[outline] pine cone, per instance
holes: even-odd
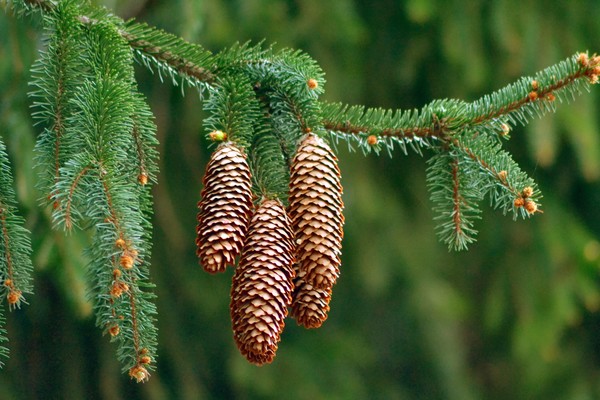
[[[199,209],[196,242],[197,248],[196,252],[201,264],[207,272],[213,273],[225,271],[227,265],[234,265],[236,257],[241,251],[252,209],[251,174],[245,155],[241,149],[231,142],[225,142],[216,149],[208,163],[203,181],[204,185],[201,195],[202,199],[198,204]]]
[[[298,324],[303,326],[308,329],[320,327],[327,318],[330,309],[329,304],[331,297],[331,289],[318,289],[305,282],[304,277],[304,272],[300,272],[296,277],[295,283],[295,287],[291,309],[291,314]]]
[[[308,134],[301,142],[292,163],[290,180],[289,213],[296,240],[296,260],[305,282],[315,289],[331,289],[339,275],[339,271],[344,218],[342,214],[343,208],[341,178],[336,156],[322,139],[313,134]]]
[[[240,351],[251,363],[259,365],[272,362],[276,352],[293,290],[293,280],[295,273],[293,269],[294,253],[293,236],[290,226],[290,221],[281,202],[277,200],[265,200],[260,205],[252,218],[238,267],[235,272],[232,285],[230,310],[235,341]]]

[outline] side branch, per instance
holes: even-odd
[[[454,224],[454,228],[457,238],[464,235],[462,227],[462,205],[463,199],[460,192],[460,187],[459,166],[458,159],[453,158],[451,162],[451,169],[453,189],[452,194],[453,204],[453,208],[452,219]]]
[[[72,204],[74,193],[81,179],[89,170],[91,166],[85,166],[79,173],[75,178],[70,186],[68,195],[67,202],[65,209],[65,228],[68,230],[72,229],[72,221],[71,212]],[[57,208],[60,206],[55,200],[54,206]]]
[[[120,317],[116,310],[116,302],[123,294],[127,295],[129,318],[131,329],[131,336],[126,335],[127,339],[131,337],[132,355],[135,364],[129,368],[129,375],[139,382],[146,381],[150,375],[145,366],[152,362],[147,349],[142,349],[140,343],[140,324],[138,318],[138,310],[136,293],[139,293],[135,270],[138,259],[138,253],[127,237],[119,220],[119,214],[115,208],[108,183],[105,179],[101,179],[104,194],[108,207],[109,218],[116,232],[117,238],[114,245],[120,252],[118,263],[114,258],[111,265],[112,278],[108,289],[110,297],[111,314],[113,321],[118,321]],[[108,331],[113,338],[120,334],[119,324],[114,325],[110,324]]]
[[[420,139],[441,139],[445,141],[467,129],[473,130],[477,129],[506,136],[510,129],[506,121],[526,123],[530,115],[541,115],[554,108],[554,101],[565,94],[578,95],[586,85],[598,83],[600,74],[600,56],[589,56],[585,53],[579,53],[538,73],[532,78],[524,78],[493,93],[471,103],[467,103],[455,100],[434,101],[417,111],[396,111],[328,103],[323,103],[323,126],[328,130],[352,140],[370,135],[380,139],[395,139],[402,142],[409,142]]]
[[[467,155],[471,160],[475,162],[479,165],[481,169],[488,173],[498,183],[505,188],[505,190],[513,194],[517,197],[520,192],[520,190],[514,187],[508,183],[506,177],[507,171],[503,170],[499,172],[484,159],[480,157],[468,147],[455,140],[454,145]]]
[[[62,107],[63,103],[64,93],[63,71],[58,72],[58,87],[57,98],[56,102],[57,106],[55,117],[55,122],[52,128],[55,134],[55,146],[54,150],[55,166],[55,172],[54,183],[56,184],[60,177],[60,149],[62,136],[64,132],[63,113]]]
[[[490,194],[492,203],[503,209],[505,213],[512,209],[515,219],[517,215],[516,211],[520,211],[523,217],[530,216],[536,213],[540,213],[538,199],[542,197],[533,180],[523,173],[507,152],[501,149],[499,143],[490,143],[487,137],[476,137],[471,138],[463,137],[463,141],[453,140],[452,144],[457,152],[468,162],[473,164],[476,168],[471,174],[480,175],[485,179],[478,184],[483,193]]]
[[[4,246],[7,271],[6,279],[1,283],[8,289],[7,300],[10,308],[18,307],[22,297],[22,291],[18,289],[17,285],[15,284],[13,263],[12,256],[10,249],[10,242],[6,218],[6,210],[4,207],[0,207],[0,221]]]
[[[555,93],[574,86],[578,81],[585,79],[591,84],[598,83],[598,77],[600,73],[600,56],[594,55],[590,58],[586,53],[580,53],[553,67],[548,68],[530,79],[525,78],[521,81],[509,86],[490,96],[486,96],[472,103],[473,108],[487,109],[487,111],[473,117],[468,123],[472,126],[484,124],[515,112],[532,103],[546,102],[551,103],[556,99]],[[494,104],[494,96],[500,98],[513,89],[521,93],[520,97],[502,105]],[[557,79],[561,69],[568,72],[559,75],[563,78]]]

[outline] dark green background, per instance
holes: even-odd
[[[32,151],[37,130],[31,126],[27,83],[30,67],[41,44],[41,34],[31,19],[19,20],[0,11],[0,132],[8,147],[28,228],[34,232],[35,295],[29,298],[30,305],[8,316],[11,356],[0,375],[0,399],[281,399],[600,399],[600,162],[599,91],[596,87],[550,116],[514,130],[508,148],[544,190],[543,213],[519,222],[487,208],[479,224],[479,240],[468,252],[454,253],[437,241],[425,180],[426,155],[363,156],[339,147],[346,215],[342,275],[334,290],[331,314],[322,328],[308,332],[289,319],[274,363],[260,368],[248,364],[234,346],[229,319],[230,270],[226,275],[208,276],[198,265],[194,254],[195,218],[203,171],[210,152],[203,134],[200,97],[191,90],[185,94],[139,67],[139,83],[157,118],[162,170],[155,193],[153,276],[158,297],[160,346],[157,370],[148,384],[136,385],[120,372],[111,343],[95,326],[85,294],[85,260],[81,254],[88,241],[87,235],[50,231],[49,211],[38,207]],[[116,1],[103,2],[122,17],[135,17],[216,51],[237,42],[258,41],[304,49],[326,70],[328,100],[396,108],[418,108],[434,99],[450,97],[470,101],[583,50],[600,51],[600,1],[466,0],[358,1],[282,0],[180,0]]]

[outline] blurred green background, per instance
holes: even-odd
[[[196,203],[210,149],[203,136],[201,102],[194,91],[182,92],[138,67],[139,84],[155,113],[159,130],[161,171],[155,195],[153,279],[157,286],[160,342],[158,368],[148,384],[137,385],[121,372],[112,346],[95,326],[86,297],[84,249],[88,242],[87,233],[66,235],[50,230],[49,211],[38,208],[32,150],[37,132],[29,115],[29,69],[42,42],[39,30],[31,20],[20,20],[0,12],[0,133],[8,146],[24,215],[34,235],[35,295],[28,306],[7,316],[11,355],[0,375],[0,399],[600,399],[600,129],[599,122],[600,90],[596,88],[550,115],[514,130],[507,147],[544,190],[543,213],[527,221],[516,221],[488,208],[479,224],[479,240],[468,252],[454,253],[437,241],[425,180],[426,155],[367,156],[349,152],[343,145],[338,149],[345,190],[346,215],[342,275],[335,288],[330,316],[322,328],[310,332],[288,322],[274,363],[260,368],[248,364],[234,346],[229,319],[230,273],[211,277],[199,268],[194,253]],[[357,1],[283,0],[109,0],[102,2],[124,18],[134,17],[217,51],[238,41],[259,41],[306,50],[327,73],[326,100],[392,108],[418,108],[434,99],[450,97],[470,101],[583,50],[600,51],[600,1],[470,0]]]

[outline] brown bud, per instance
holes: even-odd
[[[529,214],[533,214],[537,212],[538,211],[538,207],[536,203],[534,201],[530,200],[526,200],[524,206],[525,209]]]
[[[376,145],[378,142],[378,140],[377,136],[373,135],[369,135],[367,138],[367,143],[372,146]]]
[[[124,239],[120,238],[118,238],[115,242],[115,246],[122,249],[125,248],[126,243],[125,243]]]
[[[13,305],[17,304],[20,300],[22,295],[22,292],[19,290],[12,289],[8,294],[7,296],[7,300],[9,304],[9,305]]]
[[[319,85],[317,80],[313,78],[309,78],[307,82],[307,87],[308,85],[309,89],[313,90],[317,88],[318,88]]]
[[[548,93],[546,96],[546,99],[551,102],[555,101],[556,100],[556,96],[552,93]]]
[[[507,171],[505,170],[501,170],[503,171],[498,172],[498,175],[499,179],[505,182],[507,178]]]
[[[533,188],[528,186],[529,187],[525,187],[522,191],[522,196],[525,198],[531,197],[533,194]]]
[[[537,100],[538,96],[537,92],[535,91],[531,91],[530,93],[529,91],[528,97],[529,101],[533,101]]]
[[[525,200],[521,197],[519,197],[514,200],[514,207],[519,208],[524,206],[525,204]]]
[[[143,172],[139,174],[138,178],[138,182],[142,185],[146,185],[148,182],[148,175],[144,172]]]
[[[537,91],[539,87],[539,84],[537,80],[532,80],[531,85],[532,89],[535,91]]]
[[[579,54],[577,58],[577,59],[579,63],[582,67],[587,67],[589,62],[589,58],[587,53],[582,53],[584,52],[580,53]]]
[[[4,286],[8,287],[12,287],[13,284],[11,279],[6,279],[4,282]]]
[[[125,292],[129,292],[129,285],[124,282],[120,281],[115,281],[111,287],[110,293],[112,297],[118,298],[119,297]]]
[[[150,364],[152,361],[151,357],[146,355],[147,356],[144,356],[140,357],[139,362],[141,364]]]
[[[118,325],[114,324],[116,325],[112,325],[108,330],[108,331],[111,336],[111,337],[115,337],[120,334],[120,329]]]
[[[137,383],[139,383],[144,382],[148,380],[150,375],[146,368],[140,365],[136,365],[129,370],[129,376],[133,379],[135,379]]]
[[[127,270],[133,268],[133,264],[134,262],[133,257],[129,254],[123,254],[120,258],[119,262],[122,267]]]

